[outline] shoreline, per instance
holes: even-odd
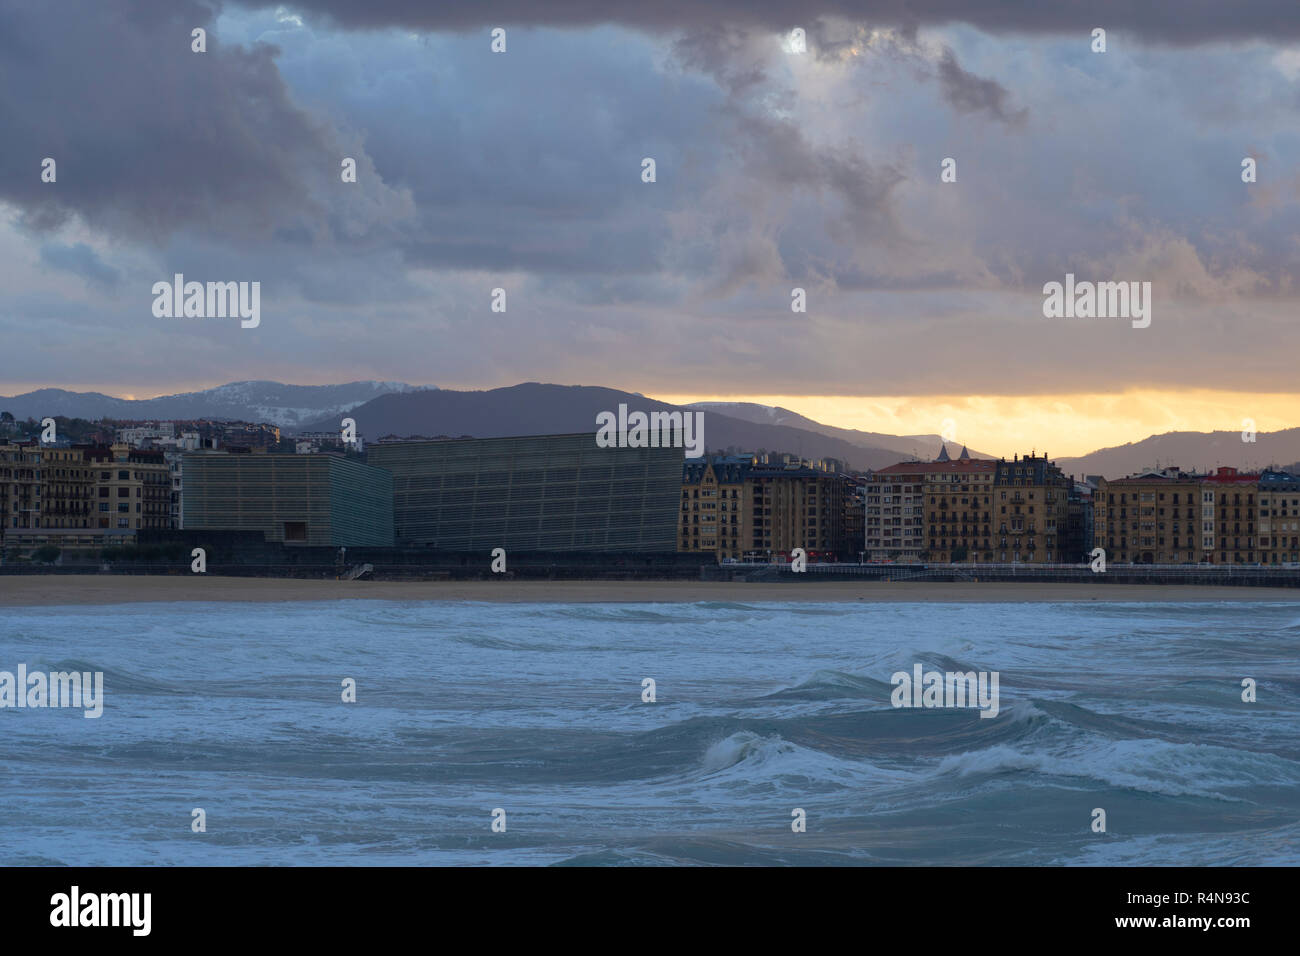
[[[857,581],[766,583],[679,581],[549,581],[529,580],[417,581],[350,581],[209,576],[73,576],[53,574],[0,576],[0,607],[39,607],[174,602],[287,602],[351,600],[454,601],[506,603],[688,603],[700,602],[777,603],[1051,603],[1080,602],[1119,603],[1197,603],[1226,601],[1244,603],[1300,603],[1300,589],[1286,588],[1041,582],[889,582]]]

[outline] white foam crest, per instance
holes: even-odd
[[[1227,800],[1238,800],[1220,791],[1260,785],[1300,785],[1300,764],[1268,754],[1257,754],[1211,745],[1174,743],[1148,739],[1109,741],[1066,752],[1022,750],[1005,744],[943,758],[937,766],[936,775],[965,777],[981,774],[1029,772],[1058,777],[1096,779],[1114,787],[1175,796],[1204,796]]]

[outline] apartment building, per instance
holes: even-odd
[[[1210,560],[1217,564],[1248,564],[1259,562],[1257,521],[1260,473],[1242,472],[1232,467],[1218,467],[1215,472],[1204,477],[1202,487],[1203,512],[1213,511],[1213,536],[1206,535],[1206,543],[1211,545]]]
[[[1258,489],[1259,503],[1258,529],[1259,559],[1261,563],[1274,565],[1300,562],[1300,477],[1283,472],[1268,470],[1259,475]]]
[[[81,447],[39,447],[40,471],[40,510],[32,515],[40,517],[30,527],[46,529],[89,529],[97,526],[94,513],[96,477]]]
[[[811,556],[846,560],[861,549],[857,543],[849,540],[846,533],[845,509],[857,482],[846,475],[803,466],[783,466],[756,464],[749,473],[751,518],[752,524],[751,549],[753,556],[787,553],[801,547]]]
[[[1094,547],[1104,548],[1108,561],[1122,563],[1168,564],[1197,563],[1207,560],[1214,538],[1214,493],[1204,485],[1205,476],[1170,467],[1113,480],[1100,479],[1094,497]]]
[[[760,461],[753,455],[691,459],[684,464],[678,524],[678,550],[706,553],[718,559],[771,558],[802,548],[811,556],[855,561],[862,549],[860,537],[851,536],[862,525],[850,515],[861,481],[839,471],[825,470],[799,459]]]
[[[7,536],[19,529],[30,529],[38,526],[40,516],[42,460],[40,447],[34,442],[16,442],[0,439],[0,525]]]
[[[171,528],[171,479],[162,453],[133,449],[124,443],[102,446],[83,445],[45,446],[34,443],[0,443],[0,519],[5,547],[27,549],[47,545],[85,551],[106,545],[132,543],[138,530]]]
[[[863,559],[865,552],[865,524],[866,486],[864,477],[850,475],[851,480],[846,490],[847,497],[844,507],[844,534],[846,541],[846,553],[841,556],[841,560]]]
[[[994,488],[998,462],[992,459],[971,459],[965,447],[957,460],[950,460],[942,447],[938,460],[925,466],[923,492],[926,539],[925,560],[938,563],[994,561]]]
[[[134,449],[124,443],[116,443],[111,446],[78,446],[96,479],[96,492],[93,528],[130,531],[165,529],[171,527],[171,472],[162,451]]]
[[[871,473],[865,478],[865,546],[867,561],[884,561],[918,562],[928,545],[924,537],[925,523],[924,491],[927,465],[919,461],[910,461],[889,466]]]
[[[992,522],[994,529],[991,553],[995,562],[1026,563],[1053,563],[1068,560],[1061,550],[1068,530],[1068,502],[1072,483],[1054,462],[1032,453],[1025,456],[1014,456],[1010,463],[1003,459],[997,462],[993,485]]]
[[[747,481],[754,460],[753,456],[720,456],[707,459],[691,459],[684,463],[678,526],[678,550],[706,554],[720,560],[726,558],[738,559],[750,548],[753,536],[752,490]]]
[[[1062,545],[1062,560],[1067,563],[1089,560],[1090,554],[1094,547],[1095,530],[1094,525],[1094,498],[1101,476],[1092,475],[1080,480],[1072,480],[1067,503],[1067,528]]]

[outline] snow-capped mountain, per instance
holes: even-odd
[[[362,381],[337,385],[301,386],[268,381],[248,381],[231,383],[204,390],[140,400],[123,399],[92,392],[76,392],[60,389],[43,389],[11,397],[0,397],[0,411],[7,411],[20,419],[59,415],[93,420],[101,418],[128,419],[224,419],[272,423],[290,432],[300,430],[304,423],[342,414],[383,395],[419,391],[422,387],[399,382]]]

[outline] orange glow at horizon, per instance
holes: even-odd
[[[1137,390],[1108,394],[1070,393],[1039,395],[875,395],[709,394],[660,391],[651,386],[635,382],[627,387],[656,400],[677,404],[705,401],[749,402],[785,408],[826,425],[892,435],[939,435],[945,432],[945,420],[951,419],[953,442],[985,455],[1009,457],[1032,450],[1057,458],[1072,457],[1174,431],[1241,432],[1244,419],[1250,419],[1261,434],[1300,426],[1300,393],[1254,393],[1206,389],[1170,390]],[[74,391],[96,391],[122,398],[156,397],[154,391],[123,394],[110,385],[82,383],[57,386]],[[40,386],[12,384],[7,389],[0,384],[0,394],[19,394]],[[454,390],[493,388],[483,384],[448,384],[444,387]],[[186,391],[199,391],[222,383],[190,383]],[[158,390],[156,395],[172,395],[173,391]]]
[[[747,402],[783,407],[826,425],[894,435],[942,435],[946,419],[951,419],[953,442],[984,454],[1007,457],[1033,449],[1056,458],[1080,456],[1105,447],[1121,445],[1172,431],[1242,431],[1244,419],[1251,419],[1260,434],[1300,426],[1300,395],[1281,393],[1254,394],[1211,390],[1167,391],[1138,390],[1115,394],[928,396],[724,395],[670,394],[641,389],[648,397],[675,404],[705,401]]]

